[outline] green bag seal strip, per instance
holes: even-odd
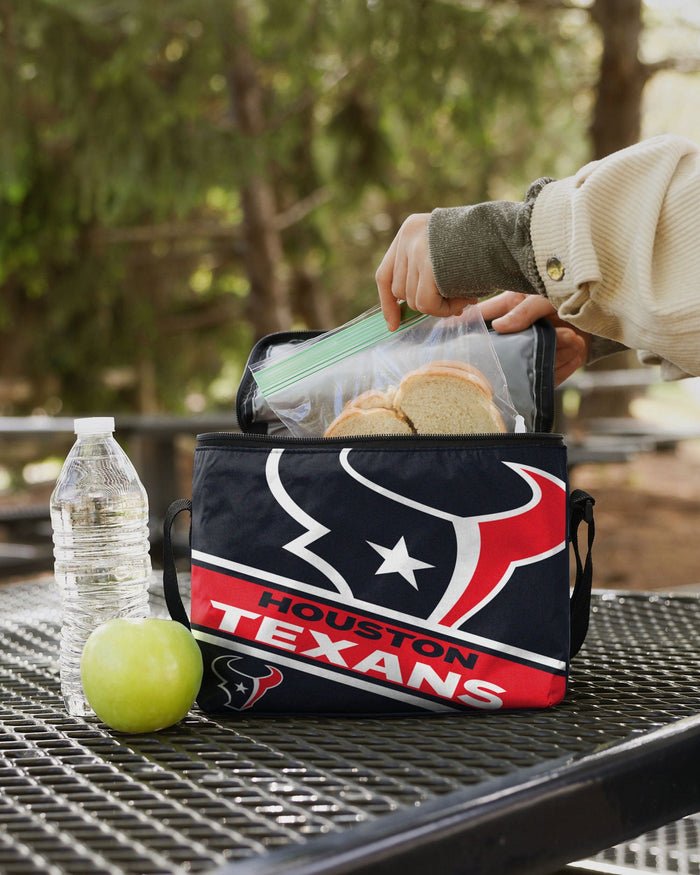
[[[319,371],[360,351],[368,348],[385,339],[392,337],[429,317],[415,312],[402,305],[402,320],[398,329],[392,333],[387,329],[383,314],[379,311],[367,317],[362,318],[309,343],[290,355],[279,361],[268,364],[253,373],[262,394],[268,397]]]

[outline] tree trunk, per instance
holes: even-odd
[[[646,69],[639,59],[640,36],[642,31],[641,0],[595,0],[590,11],[593,20],[601,30],[602,54],[592,121],[590,128],[593,159],[599,159],[638,141],[641,134],[641,110],[643,89],[648,77]],[[640,393],[632,389],[605,390],[599,389],[591,395],[582,397],[578,414],[579,422],[592,417],[614,417],[628,414],[630,402]],[[612,368],[633,367],[637,361],[633,352],[600,361],[589,367],[590,370],[608,370]]]
[[[639,57],[639,45],[642,28],[641,8],[642,0],[595,0],[591,9],[592,20],[600,27],[603,49],[593,116],[590,128],[593,158],[597,159],[639,141],[641,129],[641,106],[642,92],[647,79],[647,72]]]
[[[250,283],[249,318],[257,338],[275,331],[288,329],[291,324],[291,311],[288,292],[282,274],[284,258],[280,234],[276,224],[277,208],[268,163],[263,155],[241,190],[241,195],[245,232],[245,264]],[[244,2],[235,2],[232,7],[232,20],[222,21],[226,55],[226,67],[234,119],[237,128],[258,149],[264,149],[263,137],[265,132],[265,89],[259,77],[255,60],[249,49],[250,30]]]
[[[316,281],[309,272],[300,267],[294,271],[291,283],[291,297],[295,317],[310,328],[315,329],[328,330],[335,326],[335,317],[331,300],[327,295],[321,294]]]

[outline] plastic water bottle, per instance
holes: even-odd
[[[93,713],[84,695],[80,679],[80,659],[84,645],[90,633],[100,624],[115,617],[144,617],[148,615],[148,589],[151,571],[148,530],[148,501],[146,492],[130,460],[113,436],[114,421],[112,417],[75,419],[76,441],[65,461],[50,500],[51,521],[53,529],[55,577],[62,596],[62,624],[60,646],[60,666],[61,688],[68,714],[90,717]]]

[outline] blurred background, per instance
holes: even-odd
[[[377,303],[374,271],[403,219],[412,212],[491,199],[522,200],[529,183],[540,176],[568,176],[586,162],[656,133],[673,132],[700,141],[700,3],[693,0],[192,0],[0,0],[0,416],[68,417],[97,413],[197,415],[217,411],[233,414],[236,389],[251,345],[265,333],[292,328],[332,328]],[[12,496],[47,485],[56,475],[65,449],[26,439],[0,444],[0,490]],[[669,399],[675,415],[697,417],[696,389],[674,389]],[[574,388],[561,399],[569,430],[590,398]],[[669,398],[654,387],[641,393],[653,415]],[[628,415],[631,394],[618,392],[611,403]]]

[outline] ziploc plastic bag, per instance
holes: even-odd
[[[505,377],[479,308],[469,305],[460,316],[441,318],[415,313],[404,307],[404,316],[398,329],[390,333],[379,307],[372,308],[347,324],[309,340],[282,354],[251,366],[253,377],[269,406],[295,437],[320,437],[348,403],[369,390],[386,390],[397,385],[406,374],[432,362],[456,361],[478,368],[493,389],[493,400],[508,431],[522,431],[522,421],[512,404]]]

